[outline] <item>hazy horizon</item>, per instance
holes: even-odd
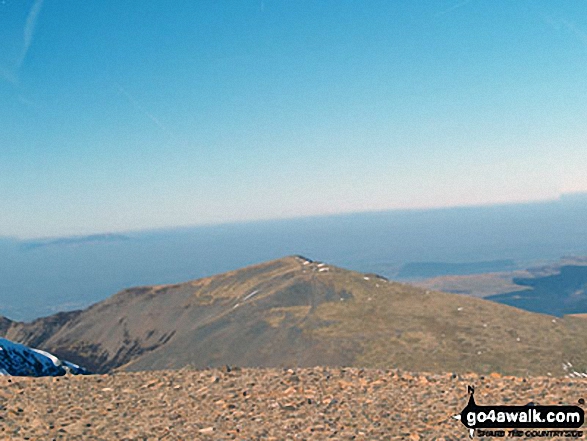
[[[268,222],[307,220],[313,220],[323,218],[332,218],[350,216],[419,212],[431,212],[458,209],[495,208],[502,207],[538,204],[545,204],[576,200],[580,203],[587,202],[587,192],[562,193],[558,198],[521,201],[513,201],[505,203],[472,204],[466,205],[401,208],[381,210],[357,211],[294,216],[279,218],[244,219],[239,221],[231,221],[214,223],[171,225],[151,228],[114,230],[98,230],[52,236],[40,235],[33,235],[25,237],[0,235],[0,240],[10,240],[20,242],[50,241],[54,240],[84,238],[94,236],[146,234],[161,232],[169,232],[210,227],[233,227],[250,224],[262,224]]]
[[[587,256],[587,206],[584,195],[547,202],[493,206],[365,213],[159,230],[140,231],[119,236],[91,238],[78,237],[32,241],[0,240],[0,314],[17,319],[29,319],[61,311],[85,307],[130,286],[173,284],[237,269],[249,265],[296,254],[352,270],[380,274],[395,279],[404,265],[413,262],[484,263],[467,267],[502,268],[495,261],[511,260],[514,268],[524,268],[528,265],[554,261],[566,255]]]
[[[584,171],[587,101],[584,62],[587,51],[587,3],[580,2],[452,0],[399,2],[338,0],[286,2],[281,0],[155,3],[87,2],[80,3],[27,0],[0,3],[0,121],[0,235],[25,238],[52,237],[337,214],[438,207],[472,206],[552,200],[568,192],[587,192],[587,175]]]

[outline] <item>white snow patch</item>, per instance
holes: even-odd
[[[31,350],[44,356],[48,358],[52,361],[55,366],[59,366],[62,364],[60,360],[58,358],[51,354],[42,350],[36,349],[34,348],[30,348]]]
[[[245,301],[252,297],[260,291],[258,290],[256,290],[252,292],[246,296],[243,300],[244,301]]]
[[[66,361],[62,361],[63,365],[66,367],[72,367],[78,369],[80,368],[80,366],[74,363]]]
[[[364,280],[370,280],[370,278],[366,276],[365,275]]]
[[[320,267],[319,272],[321,272],[329,271],[329,268],[326,267],[325,268],[321,268]]]

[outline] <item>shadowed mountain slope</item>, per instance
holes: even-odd
[[[138,370],[229,365],[246,366],[278,366],[350,365],[365,367],[396,367],[420,371],[473,371],[483,373],[566,375],[563,363],[570,363],[581,372],[587,371],[587,320],[570,317],[558,319],[471,297],[428,291],[378,277],[341,269],[298,257],[289,257],[223,274],[180,284],[127,289],[83,311],[59,314],[29,323],[8,323],[4,332],[5,338],[42,348],[96,372],[105,372],[113,369]]]

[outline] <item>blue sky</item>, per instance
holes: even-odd
[[[304,0],[217,1],[112,1],[0,0],[0,236],[32,237],[80,234],[372,210],[487,204],[552,199],[565,192],[587,192],[586,154],[587,126],[587,1],[489,0],[388,1]]]

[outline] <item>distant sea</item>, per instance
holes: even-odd
[[[566,255],[587,255],[587,197],[583,195],[547,202],[496,206],[378,212],[151,231],[34,241],[21,241],[0,237],[0,314],[16,320],[29,320],[60,311],[82,308],[106,298],[122,289],[133,286],[182,282],[293,254],[298,254],[346,268],[366,272],[372,272],[397,279],[405,265],[416,263],[447,263],[449,268],[457,268],[464,263],[469,274],[477,261],[482,269],[491,261],[508,261],[511,265],[522,268],[535,263],[555,260]]]

